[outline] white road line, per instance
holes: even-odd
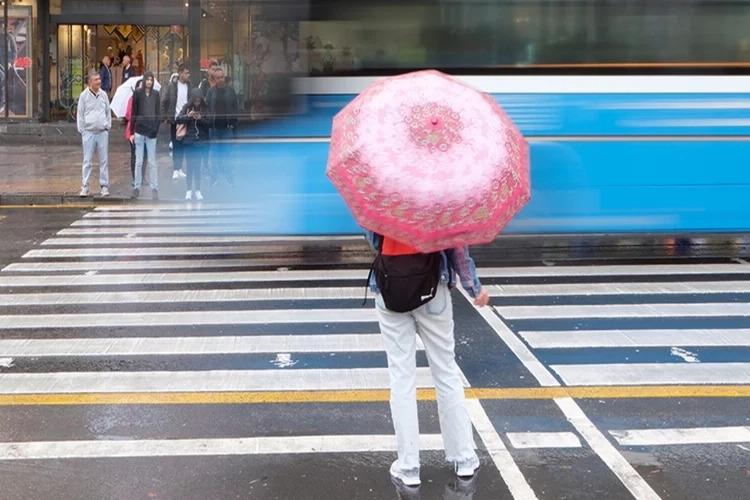
[[[0,277],[0,287],[88,286],[145,285],[167,284],[257,282],[319,281],[328,280],[359,280],[364,292],[367,271],[355,270],[341,270],[310,273],[305,271],[247,271],[225,272],[169,273],[125,274],[101,275],[77,275],[73,276],[57,275],[11,276],[4,275]]]
[[[113,338],[43,339],[0,339],[0,353],[9,357],[98,356],[144,356],[279,353],[378,352],[384,349],[381,335],[377,333],[366,334],[294,335],[199,337],[161,337]],[[418,350],[424,350],[422,342],[418,337]]]
[[[750,384],[750,363],[687,363],[644,363],[565,365],[553,365],[549,367],[556,372],[567,386],[578,386],[597,385],[601,386],[636,385],[667,385],[671,384],[684,385],[709,384]]]
[[[701,294],[724,293],[750,293],[750,281],[725,281],[723,282],[658,283],[601,283],[567,284],[519,285],[491,285],[486,287],[491,297],[506,297],[510,296],[525,297],[550,296],[571,296],[624,295],[647,294]]]
[[[219,210],[253,210],[263,206],[258,204],[242,203],[196,203],[186,202],[184,203],[174,203],[166,204],[146,203],[119,205],[104,205],[98,206],[94,209],[94,213],[98,213],[103,212],[107,213],[128,212],[155,212],[159,213],[170,212],[184,213]]]
[[[700,347],[723,346],[750,347],[750,329],[699,329],[693,330],[685,329],[679,330],[675,329],[651,330],[587,330],[545,331],[520,331],[519,333],[533,349],[588,348],[605,347],[609,348],[626,347],[664,347],[683,346]]]
[[[228,245],[226,246],[201,246],[165,247],[123,248],[78,248],[62,249],[54,248],[31,250],[24,254],[22,258],[42,258],[47,259],[70,258],[125,257],[136,257],[195,256],[241,255],[268,254],[291,251],[302,247],[291,247],[287,245],[267,245],[257,246],[251,245],[239,246]]]
[[[621,446],[650,446],[704,444],[739,443],[750,442],[750,426],[736,426],[733,427],[672,428],[662,429],[614,430],[608,431]]]
[[[571,398],[558,398],[555,402],[570,422],[589,445],[603,461],[615,474],[637,500],[660,500],[659,496],[655,491],[591,421],[585,414],[577,403]]]
[[[214,325],[288,324],[331,323],[359,323],[376,322],[375,310],[371,308],[358,308],[354,309],[302,309],[268,310],[218,311],[195,311],[173,312],[66,314],[27,315],[0,315],[0,330],[40,328],[128,327],[179,326]]]
[[[260,260],[246,258],[248,259],[185,259],[163,260],[113,260],[103,261],[57,262],[24,262],[10,264],[1,270],[7,272],[53,272],[124,271],[131,271],[161,269],[173,269],[185,271],[210,268],[252,268],[273,266],[280,267],[289,266],[290,260],[282,258],[264,258]],[[341,257],[340,262],[349,263],[360,263],[362,259],[347,257]]]
[[[358,299],[362,300],[366,291],[360,287],[334,288],[294,288],[254,289],[154,291],[128,292],[100,292],[0,294],[0,306],[74,305],[141,303],[183,303],[255,301],[265,301]]]
[[[106,236],[121,235],[141,235],[160,234],[164,235],[181,234],[206,234],[219,236],[224,235],[238,235],[231,237],[236,238],[253,232],[251,227],[239,223],[231,225],[214,225],[164,227],[154,226],[141,226],[80,228],[69,228],[61,230],[55,233],[59,236],[68,236],[73,237],[102,235]],[[313,239],[302,239],[294,237],[254,236],[259,242],[274,242],[282,241],[287,242],[312,241],[319,242],[321,238]],[[361,238],[350,237],[342,240],[345,240],[364,242]],[[335,241],[329,237],[325,241]]]
[[[0,460],[46,460],[69,459],[114,458],[141,458],[162,457],[297,454],[392,452],[396,450],[396,438],[391,435],[338,435],[320,436],[294,436],[207,439],[122,440],[95,440],[0,443]],[[440,450],[444,448],[441,435],[420,435],[421,450]]]
[[[211,210],[207,209],[195,210],[139,210],[117,211],[110,210],[90,212],[84,215],[84,219],[102,219],[106,220],[125,219],[145,219],[154,217],[159,218],[172,218],[176,219],[185,218],[205,218],[210,217],[214,218],[243,216],[246,217],[255,217],[261,215],[269,209],[254,208],[216,209]]]
[[[636,500],[661,500],[657,493],[651,487],[635,470],[631,464],[621,455],[607,439],[586,416],[578,404],[569,398],[555,400],[565,416],[593,450],[631,493]],[[521,340],[488,308],[474,308],[483,317],[510,349],[542,386],[561,386],[557,380],[531,352]],[[466,300],[472,302],[465,290],[461,289]]]
[[[54,237],[41,242],[42,246],[76,246],[109,245],[183,244],[250,243],[274,243],[285,242],[302,243],[309,242],[319,247],[322,242],[344,242],[357,243],[361,245],[366,245],[366,240],[362,237],[341,237],[337,236],[317,237],[252,236],[244,235],[220,235],[218,236],[191,236],[125,237]]]
[[[357,369],[225,370],[199,371],[89,372],[19,373],[0,373],[0,394],[70,394],[93,393],[153,393],[176,392],[279,391],[364,390],[387,389],[391,386],[387,368],[355,368]],[[429,368],[417,368],[417,387],[422,388],[434,388]]]
[[[495,429],[479,400],[467,400],[466,405],[474,426],[509,490],[514,500],[537,500],[537,496],[528,483]]]
[[[477,311],[483,318],[494,330],[501,339],[514,353],[525,366],[539,382],[543,386],[552,387],[559,386],[559,382],[530,351],[526,346],[501,320],[488,306],[484,308],[478,308]],[[471,301],[467,293],[463,288],[459,288],[466,299]]]
[[[543,448],[547,449],[556,448],[580,448],[582,445],[577,435],[571,432],[518,432],[510,433],[505,434],[512,446],[517,449],[526,449]]]
[[[238,215],[226,216],[220,218],[212,217],[205,217],[205,221],[197,217],[190,217],[184,220],[171,217],[139,217],[131,219],[119,218],[110,219],[98,218],[92,218],[77,220],[71,224],[71,228],[143,228],[153,226],[177,227],[182,226],[194,226],[198,227],[215,226],[218,224],[228,225],[235,224],[242,226],[249,222],[247,216],[243,214],[236,214]]]
[[[750,316],[750,305],[746,303],[683,303],[679,304],[635,304],[601,305],[553,305],[541,307],[537,306],[512,306],[494,307],[503,318],[511,320],[542,319],[593,318],[644,318],[685,317],[705,317]]]
[[[750,274],[748,267],[740,264],[710,264],[694,265],[685,264],[681,265],[630,265],[608,266],[549,266],[505,268],[483,268],[481,277],[490,278],[531,277],[546,277],[555,276],[559,277],[600,276],[630,276],[685,275],[724,274]]]

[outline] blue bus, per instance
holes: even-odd
[[[294,57],[297,70],[303,72],[295,87],[303,112],[256,126],[241,140],[251,164],[274,166],[258,175],[257,196],[278,207],[272,230],[286,234],[352,234],[361,232],[339,195],[324,175],[332,117],[375,79],[423,68],[435,68],[454,75],[495,97],[530,142],[531,153],[532,199],[507,227],[504,234],[737,233],[750,230],[750,2],[698,0],[404,0],[312,1],[308,20],[298,23],[299,52]]]

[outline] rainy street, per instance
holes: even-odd
[[[370,295],[362,306],[370,258],[362,236],[342,236],[314,239],[227,234],[213,228],[239,227],[247,208],[237,205],[140,204],[69,208],[0,208],[0,471],[2,500],[159,499],[180,500],[231,499],[367,499],[724,500],[748,498],[750,489],[750,266],[743,258],[666,255],[599,257],[596,248],[574,258],[529,249],[503,253],[491,246],[475,252],[479,275],[491,298],[491,306],[478,310],[460,288],[453,290],[457,359],[463,374],[481,470],[471,481],[458,480],[444,460],[435,397],[424,350],[417,354],[422,458],[422,488],[405,490],[393,484],[387,470],[396,455],[389,403],[387,366]]]

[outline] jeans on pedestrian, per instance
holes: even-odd
[[[130,146],[131,154],[130,161],[131,175],[134,184],[135,182],[135,176],[136,154],[136,148],[133,142],[127,141]],[[145,163],[148,162],[147,154],[144,158],[144,164],[141,169],[142,175],[145,179],[146,166]]]
[[[219,175],[224,175],[228,182],[232,180],[233,174],[232,163],[235,159],[233,155],[233,144],[229,141],[235,137],[235,129],[225,128],[211,130],[211,180],[217,180]]]
[[[108,147],[109,131],[105,130],[100,132],[92,132],[84,131],[82,135],[83,155],[82,178],[82,187],[88,189],[90,176],[93,168],[91,164],[95,150],[98,156],[100,167],[100,187],[108,187],[109,183],[108,158]]]
[[[398,313],[387,310],[380,294],[376,295],[376,313],[386,350],[390,380],[390,403],[397,443],[397,450],[400,469],[409,470],[420,467],[419,456],[419,429],[416,394],[416,358],[417,334],[422,340],[437,393],[439,420],[447,461],[454,462],[475,459],[472,425],[466,406],[463,379],[455,358],[454,322],[451,294],[446,284],[440,284],[435,298],[419,308],[409,313]]]
[[[177,140],[176,133],[176,124],[172,123],[170,126],[170,133],[172,145],[173,170],[177,171],[182,169],[185,156],[185,146],[182,142]]]
[[[157,167],[155,159],[156,154],[156,138],[149,138],[136,132],[135,137],[136,159],[134,189],[140,189],[143,179],[144,147],[147,151],[147,155],[149,159],[150,171],[150,186],[152,190],[156,190],[158,186],[158,176]]]
[[[199,191],[201,188],[201,166],[203,162],[205,162],[208,156],[208,149],[207,144],[201,143],[197,143],[184,146],[187,166],[186,189],[191,192],[194,189]]]

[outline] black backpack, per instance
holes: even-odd
[[[440,269],[442,258],[440,251],[435,253],[391,256],[378,254],[373,264],[368,281],[374,273],[376,283],[387,309],[394,312],[403,313],[412,311],[431,301],[436,295],[440,279]]]

